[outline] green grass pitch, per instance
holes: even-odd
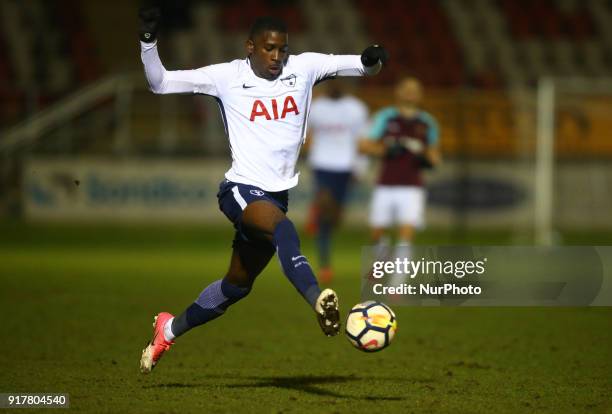
[[[1,313],[0,392],[69,393],[73,412],[186,413],[293,412],[340,413],[373,412],[423,413],[612,412],[612,308],[395,308],[400,326],[393,345],[378,354],[366,354],[353,349],[344,337],[327,338],[322,335],[311,311],[282,275],[275,258],[260,277],[251,295],[228,311],[226,315],[182,337],[149,377],[138,373],[139,356],[151,333],[152,316],[160,310],[179,312],[194,299],[205,285],[223,275],[228,263],[231,234],[228,225],[221,228],[152,226],[47,226],[4,223],[0,227],[0,309]],[[359,256],[366,232],[345,230],[335,242],[334,254],[337,276],[332,286],[339,292],[343,314],[359,300]],[[427,232],[421,239],[434,244],[453,240]],[[474,242],[504,243],[502,235],[488,234]],[[312,241],[304,240],[304,251],[314,260]],[[573,240],[598,242],[589,236],[576,236]]]

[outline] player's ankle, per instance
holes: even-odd
[[[174,321],[174,317],[168,319],[165,324],[163,328],[164,339],[168,342],[172,342],[176,337],[172,331],[172,322]]]

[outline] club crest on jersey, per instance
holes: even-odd
[[[295,74],[291,74],[281,79],[280,80],[283,85],[288,87],[292,87],[295,86],[296,82],[296,76]]]
[[[259,99],[255,100],[253,103],[250,119],[253,123],[257,117],[263,117],[267,120],[273,120],[284,119],[288,114],[293,113],[299,115],[299,111],[296,103],[294,99],[290,94],[284,98],[283,104],[279,114],[279,103],[276,98],[270,99],[268,104],[264,103],[264,101]]]

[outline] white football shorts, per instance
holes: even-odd
[[[379,185],[374,190],[370,210],[370,225],[374,227],[387,227],[397,224],[408,224],[418,228],[424,227],[424,213],[426,198],[425,190],[421,187],[415,186],[389,186]]]

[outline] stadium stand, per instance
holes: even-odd
[[[570,0],[557,1],[541,0],[530,1],[502,0],[443,0],[442,4],[452,23],[453,29],[464,53],[466,70],[470,86],[491,88],[533,85],[538,78],[543,75],[571,76],[608,75],[612,74],[612,67],[609,57],[612,52],[609,27],[610,17],[610,3],[603,0],[576,1]],[[608,32],[606,36],[599,35]]]
[[[265,1],[173,0],[164,11],[165,25],[160,50],[168,69],[196,67],[244,56],[244,42],[252,16],[275,13],[287,21],[291,31],[290,44],[293,52],[356,53],[376,40],[390,50],[392,63],[378,76],[368,80],[360,92],[374,110],[389,103],[389,88],[400,75],[414,75],[422,79],[428,89],[427,105],[443,122],[445,129],[444,149],[451,153],[460,148],[475,148],[482,154],[505,153],[515,147],[516,125],[531,121],[518,120],[517,109],[521,104],[516,91],[531,90],[542,75],[604,77],[612,74],[612,2],[605,0],[387,0],[382,8],[377,0],[269,0]],[[0,3],[0,93],[0,121],[3,127],[11,125],[71,92],[107,75],[141,71],[135,44],[127,40],[135,35],[135,4],[119,1],[111,8],[104,2],[5,0]],[[145,93],[143,83],[132,98],[132,129],[136,146],[151,152],[178,151],[179,147],[191,154],[203,150],[201,131],[214,136],[216,108],[201,101],[168,97],[153,100]],[[227,147],[221,136],[217,141],[208,139],[206,143],[222,151]],[[175,125],[166,130],[150,122],[157,118]],[[560,122],[560,131],[571,130],[571,123]],[[485,132],[490,138],[485,144],[479,141]],[[112,108],[107,108],[106,119],[112,119]],[[112,20],[115,30],[107,30],[107,22]]]
[[[382,8],[376,0],[217,1],[181,0],[164,12],[167,17],[166,32],[179,35],[172,48],[174,56],[167,58],[177,65],[205,64],[234,57],[243,53],[243,41],[252,16],[271,13],[284,17],[292,31],[291,43],[294,51],[316,50],[328,53],[344,53],[359,50],[374,40],[389,47],[394,64],[373,82],[389,84],[404,70],[422,78],[427,85],[442,88],[465,86],[480,89],[492,89],[532,84],[540,75],[609,75],[612,71],[612,4],[605,0],[533,0],[388,0]],[[0,31],[0,41],[7,45],[0,50],[0,74],[23,92],[35,84],[43,95],[53,95],[92,81],[106,71],[96,54],[96,45],[104,42],[99,33],[88,33],[84,16],[103,13],[99,5],[68,0],[59,0],[53,3],[37,0],[25,2],[7,0],[0,3],[3,27]],[[112,54],[103,58],[107,65],[114,60]],[[119,13],[125,21],[127,13]]]
[[[0,32],[0,76],[4,81],[1,86],[2,100],[0,119],[4,125],[17,121],[24,111],[33,112],[44,107],[70,91],[76,86],[83,85],[97,78],[100,74],[95,55],[93,43],[85,30],[78,2],[71,0],[63,0],[52,3],[41,0],[33,0],[26,2],[7,0],[0,3],[0,17],[2,25]]]
[[[408,1],[394,0],[385,3],[385,7],[380,7],[379,2],[372,0],[360,0],[358,4],[362,16],[367,16],[367,23],[366,28],[371,38],[388,47],[397,64],[384,73],[377,81],[383,83],[391,83],[397,76],[406,71],[421,78],[426,85],[434,85],[440,87],[451,87],[460,85],[464,82],[461,51],[452,34],[448,19],[438,2],[419,0]],[[399,20],[396,16],[403,16]]]

